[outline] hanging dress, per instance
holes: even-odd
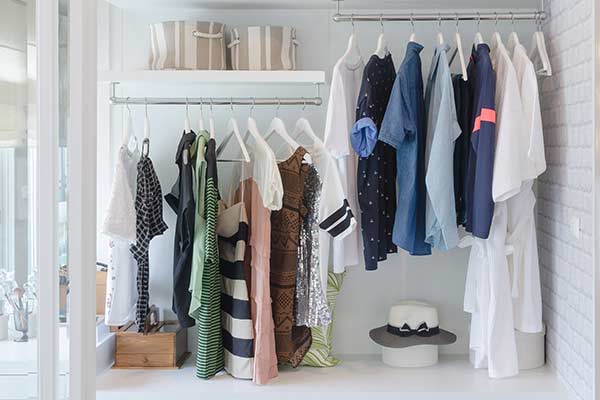
[[[195,322],[189,315],[191,296],[189,289],[192,264],[192,258],[194,234],[194,210],[195,206],[193,190],[193,165],[191,148],[196,138],[196,134],[191,131],[182,135],[177,151],[175,160],[179,170],[179,175],[169,194],[165,195],[165,199],[177,216],[174,240],[173,279],[173,287],[172,310],[176,315],[181,326],[185,328],[193,326]]]
[[[251,279],[249,289],[251,314],[254,328],[254,349],[253,382],[259,384],[265,384],[278,375],[277,360],[270,282],[271,228],[271,212],[282,208],[283,187],[275,155],[267,143],[260,136],[255,143],[248,144],[247,148],[251,155],[251,162],[241,166],[239,181],[235,185],[234,189],[236,201],[244,201],[249,228],[249,237],[245,254],[244,262],[246,270],[250,270]]]
[[[282,210],[273,211],[271,215],[271,245],[270,280],[277,358],[280,363],[288,363],[295,367],[299,365],[311,344],[311,335],[309,327],[296,325],[294,315],[294,309],[300,235],[300,227],[307,208],[303,204],[304,181],[309,167],[302,162],[307,153],[304,148],[298,147],[292,156],[278,165],[284,190]]]
[[[135,204],[136,216],[136,243],[131,246],[130,250],[137,262],[138,267],[137,276],[137,287],[138,297],[136,315],[136,320],[138,332],[144,332],[144,325],[149,309],[149,253],[148,255],[150,241],[155,237],[165,232],[168,227],[163,220],[162,195],[161,186],[153,166],[152,162],[148,156],[142,156],[137,166],[137,187]]]
[[[218,214],[219,200],[215,143],[215,139],[209,139],[206,148],[206,177],[205,206],[204,213],[206,224],[204,250],[205,256],[201,278],[201,301],[199,310],[197,327],[198,333],[198,339],[196,361],[196,373],[197,377],[205,379],[211,378],[224,368],[224,353],[221,329],[221,284],[220,279],[218,242],[216,229],[218,220]]]
[[[249,292],[249,284],[251,277],[251,272],[249,268],[245,268],[244,261],[249,229],[244,202],[239,202],[229,208],[220,210],[217,228],[219,244],[219,251],[221,282],[221,314],[224,355],[224,366],[226,371],[236,378],[253,379],[254,347],[254,332],[251,315]]]
[[[134,197],[136,181],[136,165],[139,159],[137,148],[131,152],[125,143],[119,150],[111,191],[111,195],[105,219],[103,225],[102,232],[110,237],[110,261],[107,274],[105,308],[105,324],[111,326],[120,326],[135,319],[135,313],[137,296],[135,283],[137,267],[135,259],[129,248],[136,238],[136,222],[135,201]]]
[[[318,173],[314,166],[310,165],[304,182],[304,204],[307,211],[300,228],[300,239],[298,255],[298,273],[296,283],[296,324],[310,327],[325,326],[331,322],[331,315],[328,307],[325,290],[327,282],[322,280],[319,259],[319,211],[322,183]]]

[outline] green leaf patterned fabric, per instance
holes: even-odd
[[[333,327],[333,322],[337,297],[341,290],[344,274],[337,274],[329,271],[327,286],[327,300],[332,320],[327,326],[311,328],[312,340],[312,345],[302,361],[301,365],[316,367],[333,367],[339,364],[340,360],[336,358],[332,355],[332,343],[333,337],[332,333]]]

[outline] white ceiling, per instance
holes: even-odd
[[[114,5],[125,8],[142,8],[155,7],[207,9],[335,9],[335,1],[329,0],[108,0]],[[430,0],[426,1],[420,0],[342,0],[340,4],[341,10],[359,9],[380,10],[386,9],[407,10],[416,10],[420,9],[435,10],[476,9],[495,9],[499,10],[520,9],[535,9],[540,7],[541,0]]]

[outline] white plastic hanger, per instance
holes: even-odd
[[[210,139],[215,139],[215,126],[213,109],[213,105],[212,98],[210,98],[210,104],[209,123],[209,135]]]
[[[409,37],[409,42],[416,42],[416,38],[414,20],[412,12],[410,17],[411,29],[411,34]]]
[[[129,147],[130,143],[133,138],[134,142],[134,150],[138,145],[137,138],[134,131],[134,127],[131,109],[129,105],[129,96],[126,100],[126,106],[128,113],[127,121],[127,125],[122,134],[122,145],[128,147]]]
[[[482,35],[480,31],[480,27],[481,17],[479,12],[477,12],[478,17],[477,22],[477,28],[478,30],[475,36],[474,43],[476,48],[479,44],[481,44],[485,43]]]
[[[532,38],[532,42],[531,49],[529,54],[529,58],[533,60],[538,57],[542,65],[541,69],[537,70],[536,73],[543,76],[552,76],[552,69],[550,63],[549,57],[546,49],[545,40],[543,33],[541,30],[541,22],[536,14],[537,29]]]
[[[312,143],[323,144],[322,140],[318,137],[312,128],[309,121],[302,115],[297,121],[292,134],[292,138],[296,139],[304,133],[314,142]],[[306,101],[302,108],[302,113],[303,115],[306,107]]]
[[[374,54],[378,56],[379,58],[383,58],[389,53],[385,37],[384,31],[383,18],[383,14],[381,14],[380,17],[381,32],[378,38],[377,45],[377,47]]]
[[[148,107],[147,98],[146,97],[145,102],[144,129],[144,137],[142,143],[142,155],[146,157],[149,153],[150,128],[149,124]]]
[[[291,149],[294,152],[300,145],[295,141],[292,138],[288,133],[284,123],[279,117],[278,114],[280,106],[280,100],[276,110],[276,114],[271,122],[266,134],[263,140],[268,141],[272,136],[275,133],[285,141]]]
[[[190,132],[191,131],[191,127],[189,111],[189,102],[187,96],[186,98],[185,110],[184,129],[184,133]]]
[[[244,138],[245,143],[247,143],[248,137],[252,136],[256,142],[266,143],[261,135],[257,125],[256,121],[253,116],[253,112],[255,105],[255,99],[253,99],[253,103],[250,109],[250,112],[247,121],[247,128],[245,133]]]
[[[510,54],[512,54],[514,50],[520,43],[518,36],[514,29],[514,14],[510,11],[511,17],[512,32],[509,34],[506,46]]]
[[[492,36],[490,43],[491,51],[495,51],[498,47],[503,46],[503,45],[500,33],[498,31],[498,15],[499,14],[495,13],[495,30]]]
[[[443,45],[445,42],[442,30],[442,25],[441,14],[439,14],[438,19],[438,26],[437,41],[438,45]]]
[[[203,108],[203,103],[201,98],[200,100],[200,107],[199,124],[199,132],[204,131],[205,129],[204,121]]]
[[[222,142],[217,149],[217,157],[221,155],[226,146],[229,142],[232,136],[234,136],[239,146],[242,153],[243,159],[246,162],[250,162],[250,157],[246,147],[243,139],[240,133],[239,127],[236,120],[234,115],[233,104],[233,100],[231,100],[230,106],[232,115],[228,122],[226,130],[227,134],[225,138]]]
[[[353,18],[353,14],[352,13],[351,18],[352,32],[349,38],[347,48],[343,56],[343,58],[347,58],[348,57],[354,52],[356,56],[359,61],[362,60],[362,56],[360,52],[360,50],[358,46],[357,36],[355,31],[355,27]]]
[[[456,23],[455,42],[456,47],[458,54],[461,68],[461,72],[463,81],[468,81],[467,69],[462,46],[462,39],[459,30],[459,18],[457,13],[455,18]]]

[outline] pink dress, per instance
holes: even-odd
[[[260,384],[266,384],[269,380],[278,376],[277,360],[271,302],[270,287],[271,211],[264,206],[258,187],[252,178],[247,178],[241,185],[235,198],[239,198],[240,191],[243,187],[244,193],[243,198],[246,205],[249,229],[249,237],[248,246],[251,250],[245,252],[245,268],[250,270],[250,285],[251,313],[254,329],[254,369],[253,382]]]

